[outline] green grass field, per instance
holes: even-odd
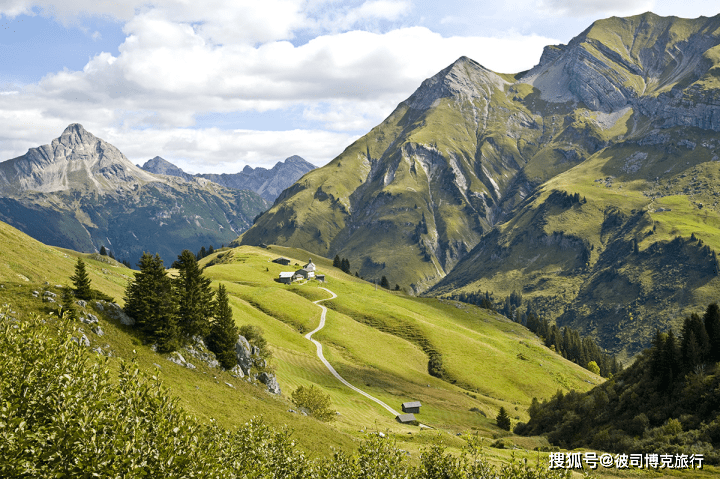
[[[417,419],[435,429],[422,430],[416,426],[400,425],[387,411],[339,383],[315,356],[315,347],[302,334],[317,326],[321,309],[311,301],[330,297],[315,281],[285,286],[274,281],[280,271],[304,264],[310,256],[306,251],[273,246],[269,250],[245,246],[219,252],[202,260],[201,264],[217,263],[203,270],[215,285],[226,284],[230,297],[236,323],[261,326],[274,354],[271,362],[283,392],[281,397],[272,396],[260,388],[186,356],[198,369],[190,370],[170,362],[144,345],[131,329],[87,305],[88,311],[100,317],[105,336],[99,337],[80,324],[92,345],[113,353],[110,364],[117,368],[120,360],[135,360],[143,370],[156,371],[184,408],[203,420],[212,418],[228,429],[261,415],[270,425],[290,428],[299,446],[312,456],[330,456],[333,448],[353,451],[368,432],[381,431],[396,438],[400,447],[409,452],[412,462],[418,459],[420,449],[440,437],[453,451],[464,445],[463,435],[477,434],[485,438],[486,452],[493,462],[508,461],[511,455],[536,461],[539,455],[531,449],[548,443],[544,438],[520,438],[497,428],[494,419],[500,406],[504,406],[514,422],[527,419],[526,410],[532,397],[547,398],[560,389],[587,390],[602,379],[567,361],[543,346],[525,328],[484,310],[451,301],[413,297],[384,290],[332,267],[332,261],[312,255],[319,271],[327,276],[326,287],[339,296],[325,303],[329,308],[326,327],[314,336],[324,345],[325,356],[347,381],[399,410],[401,402],[418,399],[423,405]],[[43,245],[2,224],[2,260],[0,297],[16,310],[49,314],[57,311],[57,305],[33,297],[32,290],[60,292],[54,285],[68,283],[78,256],[84,258],[94,286],[120,299],[132,271],[86,255]],[[329,424],[291,412],[290,392],[300,386],[315,385],[331,396],[332,406],[339,414]],[[449,382],[427,374],[427,344],[442,355]],[[291,258],[291,267],[284,267],[270,261],[279,255]],[[514,447],[507,449],[489,447],[501,436]],[[546,461],[546,453],[539,453],[540,461]],[[381,328],[371,326],[381,320]]]

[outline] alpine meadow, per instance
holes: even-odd
[[[278,120],[258,141],[230,105],[234,99],[213,100],[192,74],[168,79],[162,70],[149,91],[139,68],[127,78],[112,77],[118,98],[126,80],[148,105],[142,114],[128,107],[107,108],[122,126],[87,130],[74,119],[20,156],[0,162],[0,477],[428,478],[716,477],[720,460],[720,144],[720,15],[690,19],[649,13],[597,20],[566,44],[546,45],[535,67],[518,73],[496,73],[465,55],[425,80],[377,126],[339,145],[323,166],[295,145],[337,141],[312,126],[267,145],[298,114],[304,125],[353,112],[349,100],[282,107],[293,92],[290,77],[282,79],[269,62],[260,69],[278,82],[231,78],[212,86],[224,95],[235,83],[270,96],[242,100],[253,121]],[[177,40],[157,25],[160,6],[140,4],[122,27],[127,38],[107,68],[126,68],[127,56],[143,42],[133,29],[158,28],[158,45]],[[204,34],[210,43],[192,42],[194,55],[211,44],[219,59],[228,30],[178,9],[179,32]],[[198,109],[193,122],[240,122],[229,137],[215,125],[194,137],[185,116],[151,112],[151,103]],[[368,2],[332,23],[334,28],[367,14],[382,31],[390,2]],[[220,159],[236,143],[251,155],[287,158],[267,168]],[[330,19],[329,6],[292,40],[318,49],[319,38],[304,39]],[[288,40],[269,47],[258,40],[246,56],[301,50]],[[34,89],[58,87],[60,79],[48,76],[31,88],[0,96],[0,102]],[[158,133],[160,123],[175,121],[185,129],[177,138]],[[151,160],[133,164],[149,138],[158,138]],[[102,69],[91,61],[82,72],[62,71],[78,81]],[[173,104],[172,88],[183,90],[188,105]],[[196,164],[225,170],[192,169],[195,148],[204,152]],[[322,51],[313,57],[322,65],[337,60]],[[95,134],[123,143],[128,155]],[[313,72],[300,82],[312,94]],[[102,123],[88,113],[87,129]],[[234,27],[233,35],[260,34]],[[123,140],[128,131],[137,135],[137,143]],[[204,64],[191,54],[194,69]]]

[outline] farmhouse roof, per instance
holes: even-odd
[[[401,423],[409,423],[417,421],[414,415],[415,414],[409,413],[407,414],[401,414],[397,416],[396,415],[396,420],[400,422]]]
[[[413,401],[411,402],[406,402],[402,404],[402,407],[405,408],[417,408],[421,407],[421,403],[418,401]]]

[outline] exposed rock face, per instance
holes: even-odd
[[[132,188],[136,185],[151,182],[163,182],[161,178],[154,177],[131,163],[118,149],[88,132],[79,124],[70,124],[58,139],[53,140],[51,144],[29,149],[25,155],[0,164],[0,193],[4,195],[17,194],[30,190],[45,193],[70,190],[81,186],[101,192],[113,191],[117,188]]]
[[[52,144],[30,149],[24,156],[0,163],[0,219],[42,242],[85,252],[97,252],[103,245],[119,259],[134,260],[145,251],[159,252],[164,258],[173,258],[186,247],[194,251],[202,246],[227,244],[252,224],[252,219],[270,204],[251,191],[224,188],[203,178],[194,178],[189,182],[170,176],[154,175],[135,166],[115,147],[89,133],[80,124],[71,124]]]
[[[204,178],[228,188],[253,191],[270,202],[274,201],[282,191],[289,187],[306,173],[316,168],[316,167],[299,156],[295,155],[277,163],[271,170],[260,167],[254,168],[247,166],[239,173],[231,174],[201,174],[191,175],[169,162],[159,157],[149,160],[141,167],[145,170],[154,173],[179,177],[189,180],[196,178]]]
[[[258,380],[267,386],[268,392],[277,395],[281,395],[281,390],[273,373],[262,372],[259,376]]]
[[[251,351],[251,347],[249,343],[245,337],[239,336],[238,340],[235,347],[236,351],[237,362],[240,367],[246,375],[249,374],[250,368],[252,367],[253,363],[252,355]]]

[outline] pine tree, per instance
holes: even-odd
[[[126,289],[125,306],[125,312],[135,320],[135,326],[146,335],[152,341],[157,343],[159,352],[169,352],[177,349],[178,333],[176,321],[176,300],[170,278],[166,274],[162,260],[159,255],[153,256],[144,252],[138,265],[140,271],[136,273],[134,281],[130,283]]]
[[[75,303],[75,296],[72,289],[68,287],[64,287],[62,293],[61,308],[60,315],[64,316],[68,319],[73,320],[78,320],[78,312]]]
[[[210,325],[210,319],[213,314],[213,298],[214,294],[210,287],[211,280],[202,275],[197,263],[196,257],[188,250],[184,250],[178,257],[177,263],[179,276],[173,280],[178,300],[177,322],[182,333],[189,337],[199,335],[204,337],[209,333]]]
[[[347,258],[343,258],[341,261],[341,270],[347,274],[350,274],[350,264],[348,259]]]
[[[383,275],[380,282],[380,286],[386,289],[389,289],[390,287],[388,279]]]
[[[216,356],[223,368],[230,369],[237,364],[237,359],[235,350],[235,346],[239,336],[238,329],[233,319],[232,311],[229,304],[228,295],[224,285],[221,284],[218,289],[215,302],[215,320],[212,325],[207,340],[207,346]]]
[[[341,266],[341,260],[339,256],[340,255],[336,255],[333,260],[333,267],[340,268]]]
[[[107,251],[105,247],[103,246],[101,246],[99,253],[100,255],[105,256],[107,255]]]
[[[73,281],[75,296],[79,299],[85,300],[87,301],[92,299],[91,282],[85,268],[85,264],[80,257],[78,259],[75,268],[75,274],[69,278]]]
[[[720,361],[720,308],[717,303],[713,303],[708,306],[704,315],[704,325],[708,336],[709,348],[709,359],[712,361]]]
[[[498,414],[496,418],[496,423],[500,428],[504,430],[509,431],[511,426],[511,420],[503,406],[501,407]]]

